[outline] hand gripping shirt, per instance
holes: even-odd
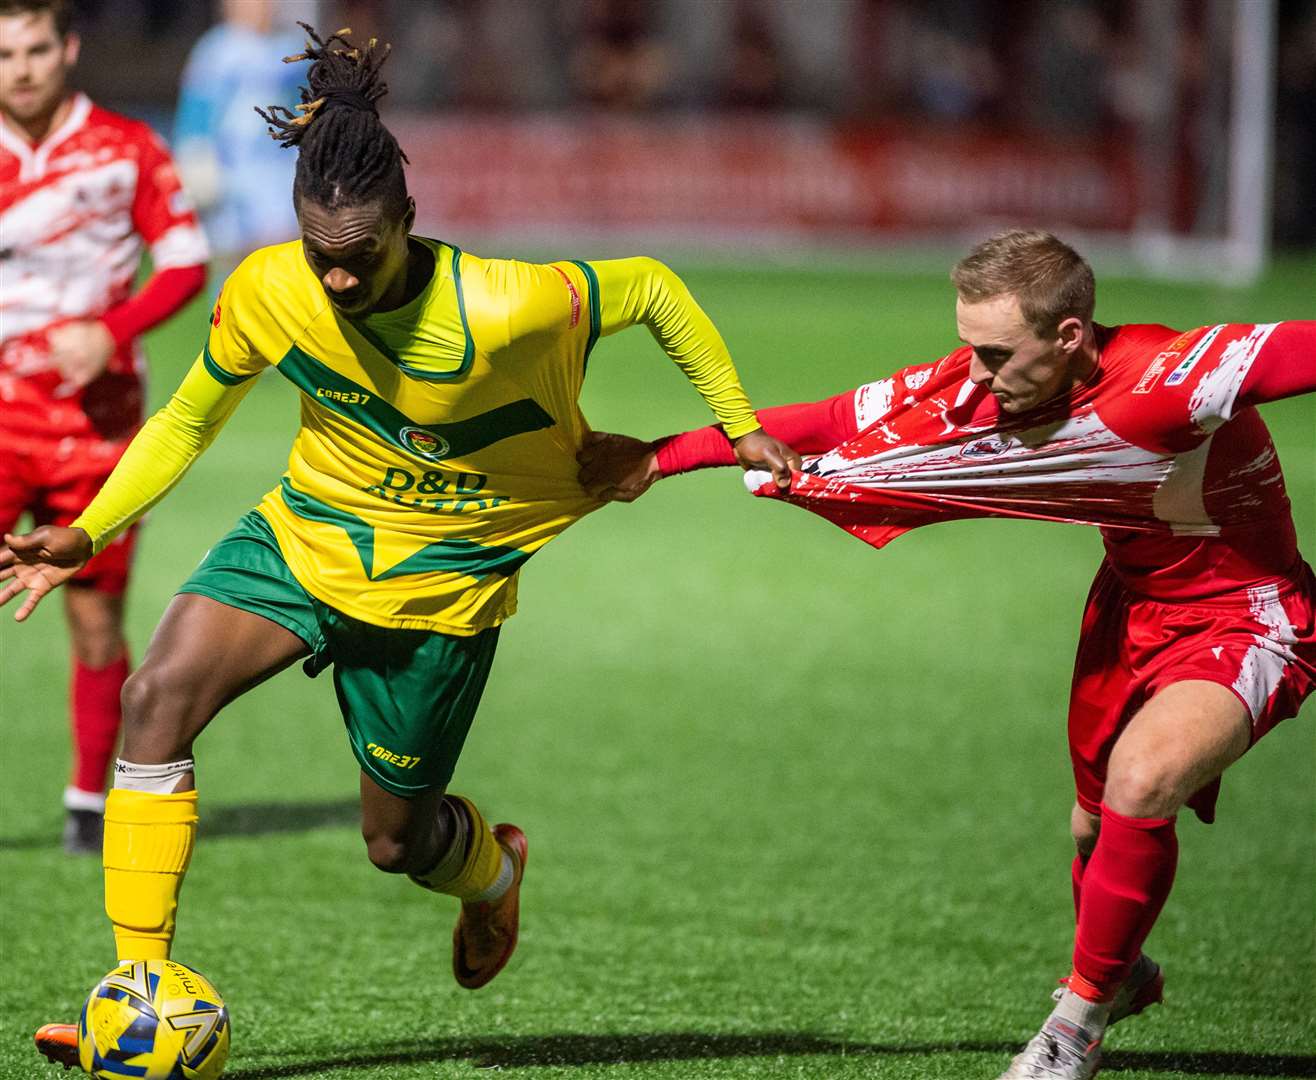
[[[349,322],[332,307],[297,242],[260,249],[236,270],[220,294],[204,351],[171,403],[147,424],[102,492],[77,522],[99,547],[164,494],[218,430],[256,375],[271,365],[301,391],[301,423],[284,477],[257,507],[271,524],[289,568],[310,594],[352,617],[377,625],[470,635],[503,622],[515,609],[517,572],[529,556],[598,504],[578,485],[575,455],[588,428],[577,402],[589,355],[598,337],[643,321],[690,377],[720,420],[736,435],[758,427],[721,338],[674,274],[652,259],[538,265],[474,257],[446,244],[413,237],[434,253],[435,274],[423,293],[400,310]]]

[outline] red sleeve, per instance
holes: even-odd
[[[155,273],[135,295],[103,314],[101,318],[120,347],[175,313],[203,287],[209,253],[193,207],[182,186],[169,153],[159,138],[146,125],[132,121],[124,122],[123,139],[135,148],[139,174],[132,208],[132,226],[150,248]]]
[[[1316,392],[1316,321],[1285,321],[1278,324],[1269,336],[1245,378],[1237,399],[1238,406],[1252,406],[1304,393]]]
[[[133,228],[152,249],[172,230],[180,228],[187,232],[199,231],[197,215],[189,197],[184,190],[170,155],[161,140],[144,125],[133,124],[133,129],[124,134],[136,144],[138,164],[138,176],[132,211]],[[205,261],[204,253],[201,258],[186,260],[190,262]]]
[[[174,313],[201,290],[206,280],[206,267],[202,265],[161,269],[153,274],[141,290],[127,300],[104,313],[101,318],[119,347],[155,326]]]
[[[758,410],[757,415],[766,433],[784,442],[798,452],[806,454],[824,453],[857,434],[854,391],[847,392],[815,403],[789,405]],[[657,464],[662,475],[667,476],[702,468],[736,464],[732,443],[718,426],[711,426],[660,439],[657,444]]]

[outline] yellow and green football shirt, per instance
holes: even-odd
[[[599,337],[643,322],[689,377],[733,438],[759,427],[721,338],[675,274],[651,258],[536,264],[476,257],[437,241],[415,238],[434,252],[435,273],[425,289],[404,307],[352,322],[334,310],[296,242],[260,249],[241,263],[220,292],[206,346],[171,402],[146,424],[103,489],[74,524],[88,531],[97,551],[166,493],[219,430],[259,373],[271,366],[301,391],[301,422],[282,481],[260,503],[292,573],[313,597],[370,624],[469,635],[499,624],[515,611],[517,571],[534,552],[599,504],[579,487],[575,457],[588,427],[577,402],[590,353]]]

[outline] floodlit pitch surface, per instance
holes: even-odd
[[[221,714],[198,745],[202,832],[184,895],[175,956],[213,978],[231,1004],[235,1036],[229,1079],[458,1076],[486,1067],[522,1077],[992,1077],[1036,1027],[1067,964],[1071,930],[1065,701],[1081,603],[1101,553],[1094,529],[996,520],[929,527],[877,553],[811,514],[753,501],[727,469],[666,482],[635,506],[604,509],[533,559],[455,783],[492,816],[524,825],[532,845],[520,951],[494,985],[471,995],[448,974],[453,905],[370,867],[355,825],[356,770],[336,714],[330,680],[288,671]],[[1128,1080],[1313,1075],[1316,1068],[1316,784],[1316,706],[1266,739],[1228,778],[1215,827],[1184,818],[1178,884],[1148,950],[1167,966],[1169,1005],[1118,1027],[1108,1041],[1109,1071]],[[42,1076],[29,1034],[42,1021],[75,1018],[83,995],[114,961],[96,860],[71,860],[57,849],[65,755],[66,655],[58,602],[48,602],[25,629],[2,617],[0,885],[0,1077]],[[743,273],[679,268],[724,332],[758,404],[819,398],[953,346],[952,293],[944,280],[844,273]],[[129,614],[136,656],[172,592],[208,548],[280,475],[296,414],[296,393],[267,373],[213,448],[146,524]],[[586,385],[585,410],[594,426],[652,436],[705,421],[703,406],[645,333],[637,330],[599,343]],[[1099,318],[1190,325],[1312,314],[1307,267],[1291,265],[1247,293],[1113,280],[1101,286]],[[1267,406],[1308,556],[1316,554],[1316,401]],[[158,403],[196,352],[206,316],[200,305],[150,341]]]

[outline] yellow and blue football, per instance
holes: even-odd
[[[222,1074],[229,1053],[230,1023],[227,1009],[217,990],[205,977],[183,965],[169,960],[148,960],[125,964],[108,973],[93,989],[81,1013],[78,1035],[79,1057],[83,1070],[99,1080],[133,1077],[142,1080],[214,1080]]]

